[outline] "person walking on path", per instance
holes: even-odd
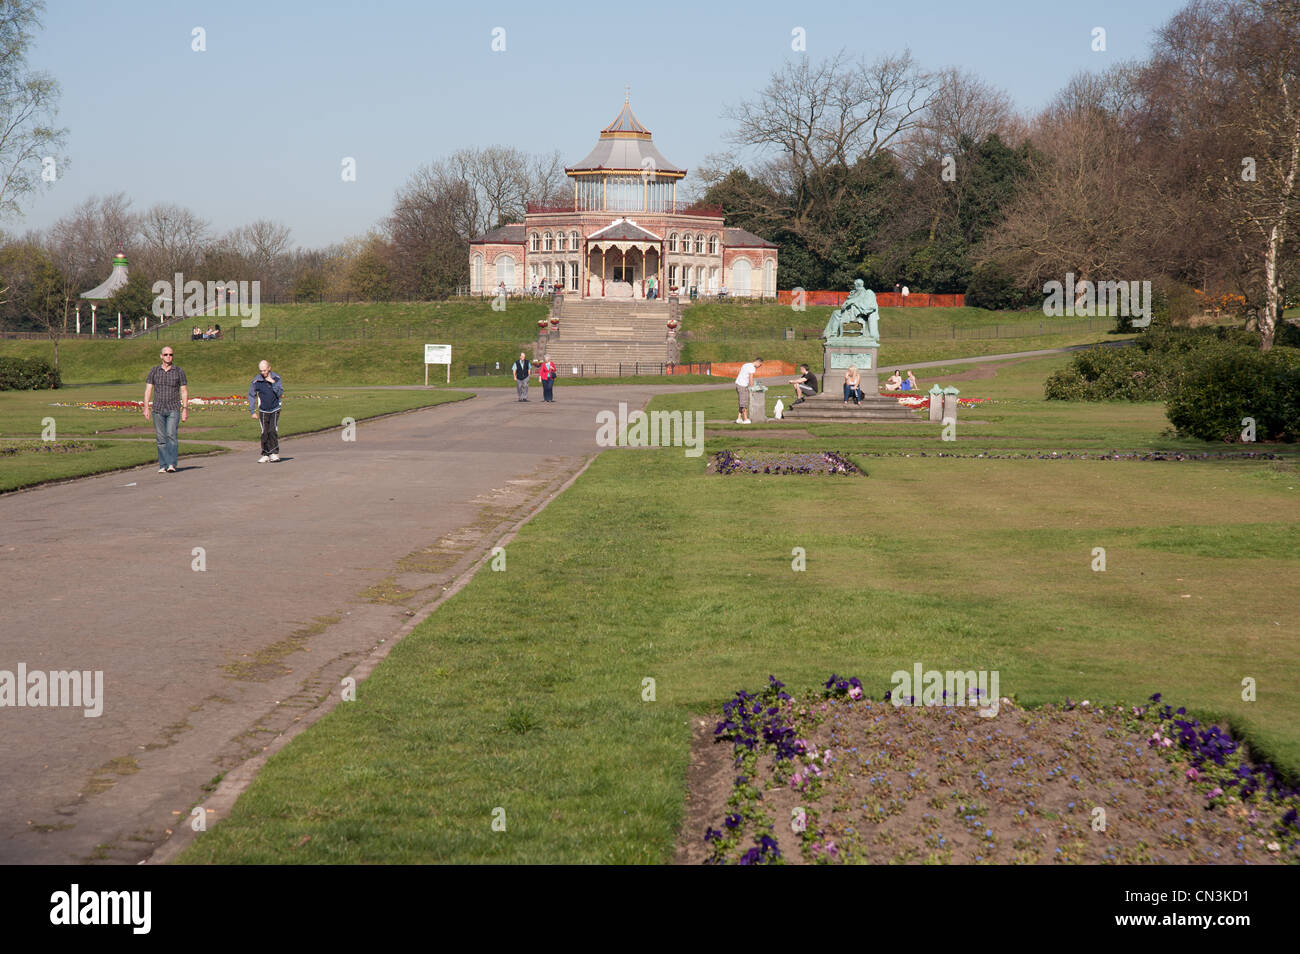
[[[258,463],[279,461],[278,422],[283,392],[281,376],[272,371],[268,361],[264,360],[259,363],[258,373],[252,380],[249,391],[249,403],[251,416],[259,421],[261,429],[261,456]]]
[[[528,402],[527,398],[530,370],[530,363],[524,352],[521,352],[517,361],[513,364],[512,368],[517,390],[517,401],[522,402]]]
[[[171,346],[165,346],[160,353],[162,363],[151,369],[147,375],[143,406],[144,417],[148,421],[152,417],[155,430],[159,468],[159,473],[176,473],[178,460],[178,424],[187,419],[188,391],[186,373],[174,364],[174,352]]]
[[[759,357],[755,357],[753,361],[743,364],[735,381],[738,397],[739,408],[736,423],[745,424],[751,423],[749,416],[749,391],[756,381],[757,369],[762,366],[763,360]]]
[[[556,374],[556,367],[549,354],[545,355],[543,363],[539,367],[539,376],[542,383],[545,403],[554,403],[553,392],[553,387]]]

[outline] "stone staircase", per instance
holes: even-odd
[[[788,389],[782,389],[778,396],[787,402],[783,419],[801,421],[881,422],[922,421],[924,417],[898,403],[897,399],[876,395],[866,394],[860,406],[844,405],[842,391],[819,393],[808,398],[806,402],[795,406],[789,406]],[[770,414],[776,399],[769,393],[768,402]]]
[[[678,360],[678,345],[668,340],[667,322],[676,313],[667,301],[587,299],[566,296],[558,302],[552,313],[560,318],[558,334],[539,335],[536,351],[538,357],[549,353],[562,375],[569,375],[577,367],[582,374],[633,374],[663,365]]]

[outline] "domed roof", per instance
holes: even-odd
[[[629,102],[625,99],[623,108],[615,119],[601,131],[598,142],[591,152],[579,162],[565,169],[567,174],[609,171],[641,173],[647,169],[657,174],[678,178],[685,176],[686,170],[674,165],[655,147],[649,130],[644,127],[631,111]]]

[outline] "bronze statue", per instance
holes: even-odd
[[[862,329],[860,337],[879,341],[878,322],[878,308],[874,293],[865,287],[863,280],[856,279],[852,290],[843,305],[832,313],[824,330],[822,337],[828,341],[845,337],[844,333],[849,323],[861,323]]]

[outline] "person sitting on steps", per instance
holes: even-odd
[[[846,373],[843,386],[844,394],[844,405],[848,405],[851,398],[855,405],[859,407],[864,396],[861,387],[860,372],[855,365],[849,367]]]
[[[790,383],[794,385],[795,397],[792,406],[806,401],[808,395],[817,393],[817,379],[806,364],[800,364],[801,375],[797,378],[791,379]]]

